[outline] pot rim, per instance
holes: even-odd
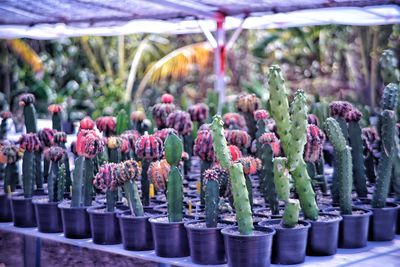
[[[294,231],[302,229],[307,229],[307,230],[311,227],[311,223],[305,220],[300,220],[299,219],[298,224],[300,224],[304,227],[298,228],[288,228],[284,227],[280,228],[274,228],[277,231]],[[267,225],[263,225],[263,223],[272,222],[270,223],[276,222],[274,223],[279,222],[279,223],[283,220],[281,219],[269,219],[267,220],[266,220],[258,222],[258,226],[268,228],[273,228]]]
[[[61,202],[59,202],[58,207],[58,208],[63,209],[75,210],[88,209],[90,207],[94,207],[92,206],[87,206],[75,207],[71,207],[70,205],[71,201],[69,200],[65,200]]]
[[[154,216],[148,215],[139,216],[127,217],[123,217],[124,214],[131,213],[131,211],[129,210],[128,210],[121,212],[117,212],[116,217],[117,215],[117,218],[122,220],[125,219],[129,220],[142,219],[148,219]],[[158,215],[160,215],[159,213]]]
[[[95,210],[105,208],[107,207],[104,205],[99,205],[97,206],[92,206],[87,208],[87,212],[90,214],[117,214],[117,211],[115,210],[111,212],[107,211],[101,212],[103,213],[98,213],[93,210]]]
[[[339,215],[343,217],[341,218],[347,218],[352,217],[356,218],[357,217],[368,217],[372,215],[372,210],[370,210],[362,208],[354,207],[353,205],[352,209],[353,211],[355,210],[364,211],[364,213],[362,214],[341,214]],[[338,207],[333,207],[326,209],[322,212],[329,213],[328,209],[329,210],[336,210],[340,211],[340,208]]]
[[[166,224],[173,225],[177,225],[182,224],[184,225],[186,221],[184,219],[180,222],[168,222],[170,221],[165,222],[153,221],[158,218],[164,217],[168,218],[168,215],[160,215],[158,216],[150,217],[149,220],[150,223],[153,224],[159,224],[168,225]]]
[[[334,219],[326,221],[315,221],[307,219],[304,220],[313,224],[327,224],[332,223],[339,222],[343,220],[343,218],[340,214],[336,214],[325,212],[319,212],[318,216],[323,215],[327,215],[335,217]]]
[[[28,200],[32,201],[33,199],[33,197],[27,198],[26,198],[22,195],[12,195],[11,198],[11,200],[17,200],[17,201],[22,200],[26,200],[30,201]]]
[[[238,226],[229,226],[222,229],[221,232],[224,236],[229,236],[247,238],[253,238],[269,236],[273,236],[276,232],[276,231],[274,228],[270,227],[256,226],[254,230],[264,233],[261,235],[245,235],[234,233],[230,233],[227,231],[232,230],[238,230]]]
[[[214,227],[210,227],[200,228],[192,226],[192,224],[199,223],[205,223],[205,220],[203,219],[201,220],[192,220],[184,223],[185,228],[193,230],[203,231],[210,230],[221,230],[227,227],[234,226],[234,225],[226,223],[220,222],[228,225],[226,226]]]

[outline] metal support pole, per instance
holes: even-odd
[[[216,33],[217,47],[215,48],[214,59],[214,66],[216,78],[215,83],[215,89],[218,93],[219,98],[218,99],[218,105],[217,114],[222,115],[222,108],[225,101],[225,83],[224,79],[225,75],[225,31],[224,27],[225,17],[222,13],[218,13],[216,18],[217,28]]]

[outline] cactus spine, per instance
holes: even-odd
[[[340,209],[342,214],[352,214],[352,201],[351,197],[352,185],[352,163],[351,148],[346,144],[346,140],[341,130],[339,123],[333,118],[328,118],[325,123],[325,129],[329,139],[331,142],[335,150],[336,159],[335,164],[335,171],[337,176],[338,182],[338,188],[340,197],[339,199]]]
[[[285,154],[287,155],[289,162],[289,169],[293,177],[296,191],[299,196],[301,206],[307,219],[316,220],[318,217],[318,207],[315,200],[315,194],[312,187],[311,180],[307,172],[307,166],[303,159],[304,145],[306,141],[307,111],[306,99],[302,90],[297,91],[292,104],[292,115],[290,116],[288,111],[289,109],[285,84],[279,66],[272,66],[270,69],[269,86],[270,94],[270,101],[272,116],[275,120],[277,128]]]
[[[181,157],[183,150],[183,144],[181,139],[175,134],[171,133],[167,138],[165,142],[165,154],[167,162],[171,165],[171,168],[168,177],[167,197],[168,205],[168,217],[170,222],[178,222],[182,221],[183,217],[183,187],[182,176],[178,168]]]
[[[381,156],[379,160],[377,172],[378,176],[375,187],[375,191],[373,195],[372,204],[373,208],[380,208],[385,207],[386,203],[386,199],[389,191],[391,172],[392,174],[392,166],[394,154],[394,144],[395,128],[396,118],[395,114],[393,110],[383,110],[381,117]]]
[[[232,190],[239,231],[241,234],[248,235],[253,232],[253,224],[251,208],[247,189],[246,188],[246,182],[243,171],[243,166],[239,163],[231,163],[230,158],[230,154],[228,150],[227,143],[224,135],[223,122],[220,116],[215,116],[211,125],[213,136],[213,142],[215,154],[222,168],[228,170],[232,185]]]

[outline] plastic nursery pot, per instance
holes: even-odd
[[[369,240],[374,241],[390,241],[395,238],[398,216],[399,205],[394,203],[387,203],[385,208],[372,208],[372,215],[370,220],[369,233]]]
[[[34,207],[32,202],[32,198],[25,198],[22,196],[14,196],[11,198],[12,214],[14,225],[16,227],[22,227],[27,228],[32,227],[36,227],[36,220]]]
[[[139,217],[131,216],[131,211],[126,211],[122,213],[117,214],[117,219],[118,217],[121,233],[123,246],[125,250],[139,251],[150,250],[154,249],[152,232],[150,223],[148,219],[154,216],[161,215],[157,212],[151,211],[150,212],[154,214],[149,214],[150,211],[145,209],[145,216],[137,216]]]
[[[189,241],[190,253],[193,262],[197,264],[210,265],[222,264],[226,262],[225,257],[224,239],[221,230],[225,225],[220,225],[214,228],[207,228],[204,221],[191,221],[193,222],[188,222],[184,225],[187,231]]]
[[[314,256],[328,256],[336,254],[338,244],[339,230],[339,226],[342,219],[340,215],[325,213],[319,213],[319,220],[315,221],[308,221],[311,225],[308,236],[307,249],[307,255]]]
[[[367,245],[368,237],[368,233],[370,218],[372,212],[368,210],[359,208],[353,208],[353,214],[349,215],[341,215],[343,219],[340,223],[339,232],[339,248],[362,248]],[[323,211],[325,212],[330,213],[340,214],[340,208],[330,208]]]
[[[66,201],[59,204],[58,206],[61,212],[62,222],[64,235],[66,238],[77,239],[91,238],[91,231],[89,217],[87,210],[88,207],[70,207],[70,201]]]
[[[249,266],[256,267],[260,266],[261,267],[270,266],[271,260],[272,239],[275,232],[274,228],[256,226],[252,235],[241,235],[238,230],[238,227],[235,226],[222,229],[221,233],[223,234],[224,238],[225,250],[228,262],[228,266],[235,267]]]
[[[298,224],[299,226],[292,228],[285,228],[281,226],[281,219],[272,219],[258,223],[262,227],[272,227],[275,229],[276,233],[273,238],[272,257],[272,263],[277,264],[296,264],[303,263],[305,259],[307,243],[308,236],[308,232],[310,227],[310,223],[305,221],[299,221]]]
[[[108,245],[117,244],[121,243],[121,238],[119,225],[118,220],[116,216],[117,212],[107,212],[105,206],[94,206],[96,207],[91,207],[87,209],[89,216],[90,220],[91,232],[93,243],[103,245]]]
[[[189,247],[187,235],[186,230],[184,226],[185,221],[179,222],[169,222],[168,217],[164,216],[158,216],[148,219],[151,224],[154,244],[156,255],[162,257],[174,258],[175,257],[185,257],[190,255],[189,251]]]
[[[11,203],[10,198],[7,194],[3,193],[0,193],[0,222],[11,222],[12,220]]]
[[[47,198],[37,197],[39,198],[33,198],[32,203],[34,204],[37,224],[39,232],[48,233],[57,233],[62,232],[63,228],[62,227],[62,222],[60,210],[58,208],[58,202],[48,202]]]

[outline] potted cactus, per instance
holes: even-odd
[[[40,150],[40,143],[39,139],[35,133],[29,133],[21,136],[20,141],[19,139],[20,148],[23,152],[22,174],[23,190],[23,196],[13,196],[11,200],[12,206],[14,226],[19,227],[36,227],[36,220],[35,216],[34,207],[32,203],[32,199],[36,177],[35,172],[36,174],[36,160],[35,153]]]
[[[18,146],[8,141],[3,141],[0,145],[0,163],[5,164],[4,179],[3,192],[0,192],[0,222],[7,222],[12,221],[11,206],[10,198],[11,194],[15,191],[19,178],[19,174],[17,165],[17,161],[21,158],[20,152]]]
[[[340,225],[341,229],[339,236],[339,247],[346,248],[358,248],[367,246],[369,218],[371,215],[371,211],[360,209],[353,210],[352,205],[351,191],[352,189],[352,169],[351,148],[348,146],[339,123],[335,119],[330,117],[325,121],[325,130],[327,135],[335,150],[335,163],[334,168],[337,175],[337,181],[340,209],[340,213],[343,218],[343,220]],[[329,209],[326,211],[330,211],[333,209]]]
[[[173,105],[174,98],[172,95],[168,94],[163,94],[161,97],[161,103],[158,103],[152,107],[152,116],[155,122],[158,129],[161,130],[161,129],[166,127],[166,120],[169,114],[175,111],[176,108],[174,104]]]
[[[256,121],[255,121],[253,113],[260,107],[260,101],[255,94],[242,94],[244,95],[239,95],[236,100],[236,106],[239,112],[241,112],[245,118],[246,123],[248,130],[248,132],[252,139],[255,139],[256,135]]]
[[[182,257],[189,256],[189,248],[186,231],[184,227],[183,212],[183,179],[178,167],[182,156],[183,148],[183,142],[176,134],[172,133],[166,138],[164,146],[165,152],[165,157],[168,163],[171,167],[168,176],[167,192],[168,212],[168,216],[158,216],[149,219],[152,227],[155,251],[157,256],[164,257]]]
[[[65,202],[58,204],[61,211],[64,235],[68,238],[85,238],[90,237],[90,227],[88,215],[86,211],[88,207],[92,205],[94,189],[93,188],[93,180],[95,173],[95,158],[104,151],[104,143],[101,137],[93,130],[82,130],[82,120],[81,123],[81,129],[78,134],[76,149],[78,156],[75,161],[75,168],[73,172],[72,197],[70,202]],[[83,125],[87,127],[91,125]]]
[[[39,189],[43,187],[43,182],[47,182],[48,174],[49,176],[49,171],[50,161],[44,157],[43,156],[43,152],[52,146],[53,146],[54,140],[54,132],[52,129],[48,128],[44,128],[39,130],[37,134],[39,139],[41,143],[41,146],[40,155],[37,155],[36,160],[40,159],[41,160],[36,162],[36,171],[40,173],[41,173],[40,177],[44,177],[36,181],[36,185]],[[43,160],[43,168],[42,170],[42,165],[41,163]]]
[[[72,184],[70,167],[68,153],[64,153],[63,159],[62,160],[65,167],[65,176],[66,174],[65,181],[65,190],[68,195],[70,193],[68,188],[70,188]],[[67,136],[65,132],[57,131],[55,131],[53,139],[55,147],[56,146],[58,146],[62,148],[66,151]]]
[[[224,134],[223,123],[221,117],[215,115],[212,125],[213,142],[216,159],[218,160],[222,168],[228,171],[231,183],[235,209],[238,226],[225,228],[221,231],[224,236],[225,246],[225,250],[229,266],[269,266],[270,260],[272,240],[272,236],[275,232],[272,228],[254,229],[251,208],[247,189],[246,188],[246,180],[244,176],[242,163],[231,162],[237,156],[229,151]]]
[[[63,148],[57,146],[53,146],[45,150],[45,157],[50,163],[48,179],[48,197],[36,197],[32,200],[35,207],[36,217],[39,232],[52,233],[62,232],[62,223],[60,211],[58,205],[64,198],[65,183],[66,179],[66,169],[63,160],[65,152]]]
[[[163,144],[160,138],[159,138],[154,135],[149,135],[146,131],[145,134],[137,139],[135,146],[135,153],[137,158],[141,159],[142,166],[141,183],[142,198],[142,202],[144,206],[149,206],[150,202],[150,198],[149,194],[150,184],[147,173],[148,173],[148,169],[151,162],[160,158],[161,158],[163,151]]]
[[[147,131],[145,124],[146,116],[145,112],[144,112],[140,110],[136,110],[138,111],[133,111],[130,116],[130,118],[132,125],[132,130],[134,130],[140,133],[140,134],[144,134],[145,131]]]

